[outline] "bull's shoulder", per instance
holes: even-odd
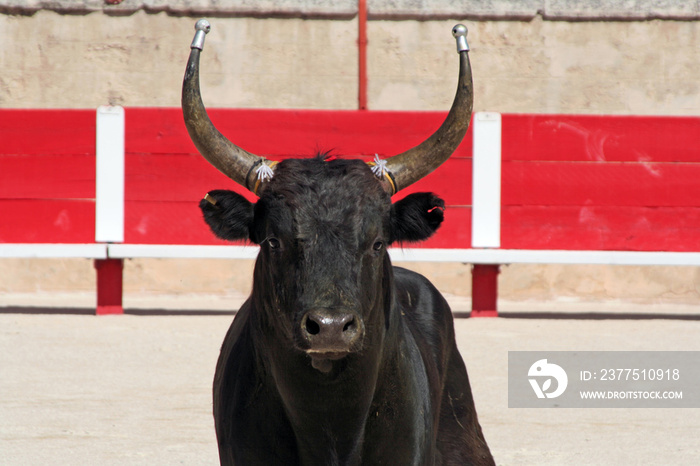
[[[239,310],[230,326],[222,344],[217,364],[214,381],[214,410],[222,418],[229,418],[239,404],[246,403],[250,393],[257,383],[255,379],[254,360],[254,352],[251,339],[249,318],[251,310],[250,299]],[[228,430],[230,425],[222,426],[217,425],[217,429]]]
[[[285,464],[293,464],[296,457],[296,448],[293,442],[293,433],[285,415],[281,402],[273,388],[273,384],[265,378],[265,371],[256,353],[255,344],[255,336],[252,330],[252,314],[255,312],[250,298],[237,313],[227,333],[222,346],[216,369],[213,392],[215,426],[222,464],[248,464],[252,465]],[[268,447],[272,444],[276,444],[278,448],[272,449]]]
[[[452,319],[450,308],[446,300],[435,286],[424,276],[416,272],[399,267],[393,267],[394,273],[397,303],[403,312],[411,316],[412,319],[426,319],[437,320],[437,323],[444,323],[447,319],[450,323]]]
[[[406,321],[414,337],[424,351],[430,352],[432,357],[439,365],[441,370],[454,337],[453,317],[448,303],[434,285],[425,277],[415,272],[398,267],[394,267],[396,302],[402,318]]]

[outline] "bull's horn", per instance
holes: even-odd
[[[473,88],[471,68],[468,55],[469,47],[466,40],[467,29],[464,25],[458,24],[451,31],[457,42],[457,48],[460,58],[460,64],[458,86],[452,106],[444,122],[433,135],[417,146],[407,151],[392,157],[387,160],[386,168],[393,179],[395,186],[391,186],[392,183],[386,183],[387,190],[392,194],[412,184],[429,174],[450,157],[462,140],[469,126],[473,107]]]
[[[231,179],[257,194],[260,181],[270,176],[270,170],[266,170],[269,163],[263,158],[248,152],[235,145],[222,135],[214,126],[208,116],[201,98],[199,79],[199,61],[205,38],[211,27],[208,21],[201,19],[195,25],[196,32],[191,46],[191,50],[183,82],[182,97],[182,106],[185,123],[190,136],[199,152],[216,168]]]

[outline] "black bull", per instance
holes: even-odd
[[[443,297],[424,276],[391,265],[386,246],[430,238],[443,220],[444,201],[430,193],[415,193],[393,204],[390,195],[431,171],[449,156],[464,135],[471,111],[471,78],[466,51],[461,50],[460,84],[455,102],[436,140],[458,138],[426,169],[410,150],[408,159],[397,156],[388,164],[387,175],[380,182],[367,164],[357,160],[316,158],[284,160],[275,166],[272,178],[250,183],[251,171],[267,162],[235,146],[214,130],[199,99],[198,60],[204,37],[198,45],[196,36],[183,90],[183,108],[188,129],[199,150],[213,165],[260,196],[256,204],[231,191],[212,191],[200,205],[207,223],[218,237],[229,240],[247,239],[261,246],[255,266],[252,293],[235,318],[224,340],[214,380],[214,418],[222,464],[255,465],[373,465],[494,464],[477,418],[466,368],[456,346],[451,310]],[[467,122],[446,124],[453,117]]]
[[[217,366],[214,390],[214,410],[222,464],[387,464],[487,464],[492,462],[477,419],[466,369],[456,346],[451,312],[445,300],[427,279],[418,274],[392,266],[385,247],[393,242],[426,239],[441,223],[443,201],[429,193],[412,194],[393,205],[365,163],[352,160],[324,161],[319,158],[283,161],[258,202],[254,206],[239,195],[222,190],[210,193],[217,203],[200,202],[206,220],[218,236],[227,239],[248,238],[262,247],[255,265],[252,295],[237,315],[225,339]]]

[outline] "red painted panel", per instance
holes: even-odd
[[[208,164],[196,151],[187,134],[180,109],[128,108],[126,112],[126,215],[125,242],[130,243],[198,244],[227,244],[214,238],[202,220],[197,204],[206,192],[213,189],[233,189],[255,202],[255,197],[231,181]],[[354,112],[287,110],[214,110],[210,111],[211,118],[220,130],[239,145],[253,152],[279,160],[301,153],[307,157],[319,150],[333,148],[335,154],[381,154],[384,146],[391,155],[421,142],[426,125],[438,127],[444,117],[443,113],[369,112]],[[435,191],[445,199],[448,205],[471,205],[471,160],[453,156],[443,167],[398,195],[397,200],[412,192]],[[466,141],[460,146],[468,149],[467,157],[471,155],[471,141]],[[447,244],[452,240],[433,239]]]
[[[1,109],[0,114],[0,209],[0,242],[49,243],[88,243],[94,241],[95,229],[95,110]]]
[[[146,244],[231,244],[224,241],[219,240],[210,232],[209,228],[202,219],[202,215],[198,207],[199,198],[187,202],[173,201],[169,202],[159,201],[126,201],[125,206],[125,243]]]
[[[649,207],[660,206],[700,206],[700,163],[653,163],[589,162],[534,162],[504,161],[502,167],[502,205],[548,205],[645,206]]]
[[[503,118],[503,247],[574,249],[700,250],[698,219],[700,152],[694,144],[700,134],[700,118],[672,117],[630,117],[505,114]],[[13,224],[0,223],[0,242],[91,242],[94,238],[94,189],[95,110],[0,110],[0,200],[0,218],[14,218]],[[201,220],[196,203],[206,191],[215,188],[241,189],[200,159],[188,137],[179,109],[129,108],[127,112],[127,242],[218,244]],[[220,129],[238,144],[260,154],[279,159],[298,154],[310,155],[318,150],[333,149],[336,154],[393,155],[420,142],[438,127],[445,115],[441,112],[375,112],[292,110],[213,110],[209,113]],[[443,196],[450,206],[468,206],[471,202],[471,131],[454,156],[433,174],[398,195],[397,199],[416,191],[433,191]],[[470,208],[447,209],[447,220],[439,233],[422,245],[428,247],[468,247],[470,243]]]
[[[419,192],[433,192],[442,198],[448,206],[471,206],[472,200],[472,160],[470,159],[451,157],[433,172],[410,186],[400,191],[391,199],[395,202],[412,193]],[[365,160],[369,161],[370,157]]]
[[[123,314],[123,306],[122,302],[123,292],[123,259],[101,259],[94,261],[97,279],[97,298],[96,315]]]
[[[563,115],[503,114],[502,119],[502,148],[504,160],[610,161],[667,162],[700,162],[700,149],[697,142],[700,138],[700,117],[690,117]]]
[[[394,155],[413,147],[429,137],[440,126],[447,112],[411,112],[251,109],[209,109],[208,113],[215,126],[230,140],[246,150],[275,159],[282,157],[312,156],[320,151],[331,151],[337,155]],[[130,153],[197,153],[190,140],[183,122],[181,110],[176,108],[126,108],[126,151]],[[453,157],[471,157],[471,130],[469,132]]]
[[[641,250],[700,251],[700,186],[696,181],[700,175],[700,153],[695,142],[700,134],[700,118],[672,117],[633,117],[542,115],[503,115],[502,248],[546,249]]]
[[[471,317],[497,317],[498,275],[500,272],[500,266],[491,264],[474,264],[472,270],[472,308]]]
[[[144,201],[193,201],[198,202],[210,189],[228,189],[235,190],[239,186],[209,164],[204,158],[197,154],[127,154],[125,172],[125,196],[127,201],[135,200]]]
[[[223,175],[205,161],[200,155],[192,154],[128,154],[126,160],[126,184],[125,195],[127,200],[152,201],[196,201],[203,197],[205,193],[213,189],[230,189],[246,195],[249,200],[255,200],[255,197]],[[449,160],[432,174],[399,193],[395,199],[399,199],[412,192],[433,191],[443,197],[448,205],[471,205],[471,160],[458,158]]]
[[[0,200],[0,242],[5,243],[90,243],[95,241],[95,202],[90,200]]]
[[[95,154],[96,109],[1,109],[0,114],[0,153],[5,154]]]
[[[662,207],[656,208],[640,207],[581,206],[506,206],[502,211],[501,247],[507,249],[609,250],[669,251],[700,251],[700,208],[692,207]]]
[[[471,248],[471,208],[465,207],[450,207],[448,206],[445,211],[445,218],[442,224],[434,236],[425,241],[418,243],[407,243],[404,247],[417,248],[442,248],[446,249],[467,248]]]
[[[0,155],[0,199],[95,199],[95,154],[60,154]]]
[[[216,239],[203,220],[196,201],[189,202],[131,201],[126,201],[125,212],[125,242],[135,244],[216,244],[223,245],[232,243]],[[417,244],[406,244],[407,247],[459,248],[468,248],[471,240],[471,209],[460,207],[448,207],[445,212],[445,221],[434,237],[424,242]]]

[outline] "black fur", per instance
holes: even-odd
[[[444,201],[430,193],[411,194],[394,205],[366,164],[356,160],[292,159],[278,163],[274,177],[263,189],[255,206],[236,194],[217,190],[209,194],[217,200],[216,207],[204,201],[200,204],[205,219],[217,236],[227,239],[248,238],[261,246],[255,266],[252,294],[236,316],[223,343],[214,380],[214,415],[221,462],[226,465],[357,465],[362,464],[487,465],[494,464],[479,425],[465,367],[455,342],[452,314],[445,300],[427,279],[415,273],[392,266],[385,246],[393,242],[421,241],[431,236],[443,220]],[[352,328],[353,341],[316,338],[317,331],[308,321],[319,312],[330,322],[340,318],[342,332]]]
[[[413,242],[428,239],[440,226],[444,218],[444,209],[445,205],[443,200],[432,193],[414,193],[397,202],[393,206],[392,241],[407,242]]]
[[[388,240],[388,244],[396,242],[415,242],[427,239],[439,228],[444,218],[444,201],[433,193],[414,193],[393,204],[391,227],[391,233]],[[213,190],[207,194],[217,201],[215,205],[203,199],[199,205],[205,221],[216,236],[221,239],[233,241],[247,239],[257,243],[253,229],[254,206],[241,195],[232,191],[224,190]]]
[[[199,205],[205,221],[209,226],[214,235],[221,239],[233,241],[234,240],[250,239],[250,234],[253,223],[253,204],[237,193],[226,190],[212,190],[208,194],[211,198],[215,200],[216,204],[213,204],[207,200],[202,199]]]

